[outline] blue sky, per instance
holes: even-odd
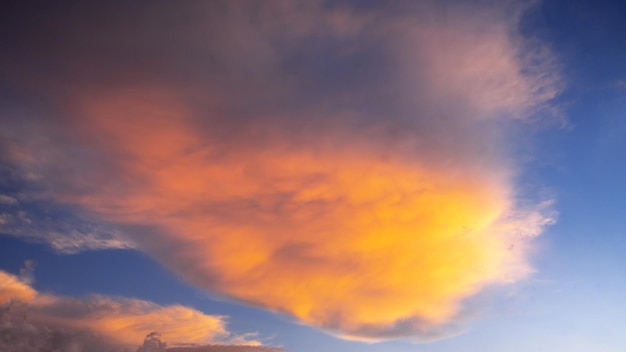
[[[296,2],[184,2],[17,5],[4,11],[0,124],[0,304],[10,307],[0,318],[14,321],[19,301],[30,307],[24,322],[6,327],[0,346],[21,352],[50,347],[50,331],[61,331],[68,337],[60,348],[137,348],[149,332],[158,331],[169,347],[192,343],[218,352],[221,345],[250,345],[252,350],[345,351],[622,351],[626,346],[623,334],[626,263],[623,230],[626,167],[620,160],[625,149],[626,51],[621,39],[626,31],[626,5],[617,1],[544,1],[534,2]],[[26,323],[37,327],[26,343],[17,344]]]

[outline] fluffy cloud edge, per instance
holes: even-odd
[[[431,298],[424,302],[434,302],[445,308],[441,314],[429,314],[427,307],[421,307],[416,311],[426,319],[411,319],[411,314],[416,314],[415,307],[398,310],[394,316],[376,321],[363,312],[341,310],[340,297],[327,297],[334,307],[325,307],[326,301],[319,303],[320,297],[307,296],[308,292],[300,287],[300,282],[285,274],[287,278],[286,290],[305,291],[301,302],[295,297],[292,305],[281,302],[280,294],[272,291],[284,288],[276,285],[263,286],[263,275],[270,277],[272,265],[255,267],[260,258],[291,263],[303,273],[307,273],[314,283],[323,288],[324,273],[331,273],[326,280],[338,271],[343,275],[336,282],[358,292],[366,292],[364,296],[384,296],[386,276],[382,278],[379,286],[368,286],[367,277],[378,270],[359,263],[359,254],[366,258],[374,251],[344,251],[305,235],[301,241],[286,241],[267,244],[266,235],[260,232],[275,233],[272,227],[254,226],[272,216],[267,209],[284,205],[282,196],[295,194],[299,204],[305,204],[303,213],[319,211],[324,214],[333,211],[332,207],[325,209],[323,204],[330,204],[338,198],[357,198],[357,213],[350,213],[351,208],[347,206],[342,209],[344,218],[354,219],[353,214],[365,219],[364,213],[371,212],[376,213],[374,217],[385,218],[387,222],[378,229],[387,230],[393,229],[390,219],[412,216],[396,205],[406,200],[405,194],[416,190],[410,185],[406,186],[406,179],[413,179],[417,172],[419,181],[433,179],[437,180],[440,175],[427,169],[422,176],[420,170],[391,175],[389,185],[384,180],[384,173],[400,162],[391,155],[391,161],[383,161],[388,155],[379,155],[373,150],[377,146],[391,154],[398,151],[383,144],[395,145],[394,137],[384,137],[373,142],[368,139],[368,129],[349,130],[355,126],[350,123],[344,130],[330,132],[328,138],[358,149],[371,141],[374,148],[340,155],[345,159],[337,158],[326,150],[319,151],[320,145],[305,133],[296,135],[311,144],[303,154],[285,152],[271,145],[260,148],[246,140],[249,131],[239,131],[242,135],[236,135],[235,142],[227,141],[218,152],[230,155],[225,151],[230,147],[237,149],[237,142],[244,142],[244,148],[258,150],[242,157],[234,151],[234,159],[224,161],[235,170],[232,174],[206,162],[210,158],[213,145],[194,145],[197,140],[210,141],[212,136],[206,137],[193,128],[204,131],[213,129],[211,123],[229,130],[229,115],[223,120],[209,120],[206,126],[199,121],[184,121],[180,123],[180,117],[195,113],[184,104],[177,105],[176,97],[141,92],[135,97],[133,91],[120,89],[109,95],[107,91],[100,90],[71,96],[72,100],[83,102],[84,95],[92,100],[68,112],[78,120],[85,118],[93,126],[105,127],[98,133],[79,127],[71,131],[83,135],[87,143],[100,139],[106,141],[115,140],[120,143],[104,144],[93,148],[102,148],[103,152],[136,159],[136,164],[125,168],[115,176],[137,176],[139,189],[129,197],[123,186],[113,184],[111,188],[101,187],[100,182],[94,182],[92,193],[72,194],[75,185],[71,183],[82,178],[82,168],[74,175],[63,174],[69,178],[67,185],[55,184],[57,193],[50,196],[56,201],[70,203],[83,207],[105,221],[127,226],[129,236],[137,240],[137,247],[149,253],[198,286],[220,292],[245,302],[288,313],[309,324],[368,338],[374,336],[395,337],[402,333],[430,336],[428,328],[444,319],[455,319],[454,311],[459,301],[477,292],[486,285],[524,278],[531,270],[527,260],[529,241],[551,222],[552,217],[532,207],[521,210],[515,202],[515,187],[506,173],[510,173],[511,164],[496,150],[501,146],[497,133],[490,129],[489,122],[506,120],[512,115],[521,116],[549,101],[556,93],[551,76],[544,73],[545,67],[538,68],[538,72],[528,75],[522,73],[527,65],[524,60],[536,61],[537,57],[530,59],[519,58],[520,48],[515,40],[520,39],[510,35],[514,29],[509,18],[500,18],[499,14],[487,13],[486,17],[465,16],[465,12],[452,11],[444,26],[439,25],[441,13],[436,13],[434,19],[425,14],[424,22],[433,26],[425,26],[403,15],[398,26],[379,18],[371,18],[346,12],[336,18],[344,31],[332,32],[330,36],[310,26],[314,21],[291,3],[283,3],[281,7],[271,2],[258,13],[261,21],[277,14],[284,21],[278,26],[264,26],[257,32],[253,26],[237,26],[237,21],[250,16],[250,7],[236,5],[230,7],[226,21],[233,19],[233,23],[225,23],[233,28],[234,45],[213,39],[213,44],[225,44],[224,56],[228,59],[239,58],[229,69],[237,68],[237,63],[257,73],[255,65],[261,65],[263,73],[258,76],[266,78],[281,72],[272,71],[272,64],[280,63],[281,57],[295,54],[289,50],[282,52],[271,44],[276,36],[290,42],[298,42],[287,36],[280,36],[281,25],[297,29],[295,39],[317,37],[330,40],[333,45],[338,38],[354,44],[355,38],[381,36],[377,29],[399,41],[391,40],[388,48],[403,59],[398,61],[401,73],[406,73],[407,82],[394,87],[400,98],[392,97],[392,101],[405,104],[409,111],[400,111],[401,118],[387,123],[372,119],[380,116],[357,116],[356,120],[362,119],[375,125],[377,121],[383,125],[373,126],[382,130],[389,128],[395,134],[405,126],[403,118],[414,118],[415,127],[397,140],[407,145],[406,149],[418,149],[414,160],[407,158],[401,161],[420,165],[428,162],[452,165],[443,174],[442,178],[457,178],[450,184],[427,184],[424,198],[442,202],[436,203],[453,209],[466,207],[467,212],[459,211],[444,212],[433,215],[434,225],[447,225],[440,218],[447,214],[462,219],[450,227],[465,225],[471,229],[477,228],[485,231],[458,231],[460,235],[471,234],[460,240],[472,245],[466,248],[476,261],[470,261],[473,266],[465,271],[464,284],[456,291],[442,283],[444,294],[440,297]],[[241,255],[225,258],[225,254],[218,253],[209,260],[195,260],[196,266],[189,266],[184,256],[190,253],[201,259],[205,258],[214,243],[198,235],[199,233],[219,231],[244,234],[244,240],[238,242],[230,239],[215,241],[227,253],[234,251]],[[341,186],[333,184],[318,187],[306,187],[305,192],[294,192],[294,187],[283,185],[301,181],[297,176],[310,176],[317,173],[332,180],[342,173],[349,173],[355,182],[335,182]],[[261,134],[280,124],[288,125],[282,133],[263,137],[281,139],[295,130],[289,119],[268,117],[268,113],[247,121],[257,127],[266,123],[271,126]],[[366,185],[368,177],[376,181],[383,180],[373,187],[377,192],[386,188],[399,193],[398,199],[366,199],[372,194],[354,188]],[[481,168],[485,169],[477,173],[480,185],[475,193],[460,191],[458,203],[450,192],[465,182],[459,180]],[[208,174],[221,188],[216,199],[193,199],[194,192],[207,190],[198,181]],[[164,234],[162,238],[169,248],[160,248],[140,233],[131,233],[141,226],[158,226]],[[242,169],[246,172],[255,167],[270,169],[276,167],[296,175],[291,179],[281,177],[280,173],[267,172],[265,180],[238,174]],[[28,172],[31,165],[35,171],[39,170],[44,178],[60,170],[52,168],[51,173],[36,163],[46,159],[40,145],[40,149],[32,154],[34,162],[22,163]],[[135,124],[109,120],[109,116],[122,115],[137,111]],[[455,246],[450,265],[453,269],[460,269],[461,246]],[[228,221],[241,213],[247,214],[252,221],[238,227]],[[434,272],[420,272],[426,276],[449,272],[444,263],[434,263]],[[299,173],[293,169],[297,159],[307,160],[312,167]],[[360,277],[354,282],[349,280],[347,271],[352,265],[366,267],[361,273],[357,271],[350,273]],[[53,156],[50,160],[59,161],[55,167],[72,167],[74,161],[62,156],[56,160]],[[262,200],[257,194],[268,195],[264,186],[277,184],[279,191]],[[274,89],[284,75],[277,75],[276,80],[268,81],[255,81],[255,84],[267,83],[268,90]],[[369,91],[351,102],[362,103],[379,93],[375,88],[373,93]],[[409,265],[401,266],[400,272],[383,272],[390,275],[392,281],[402,281],[395,276],[408,272]],[[247,97],[251,92],[245,89],[236,96],[248,102],[257,100],[257,96]],[[199,220],[213,217],[227,220],[221,223],[202,224]],[[372,243],[358,242],[361,247],[377,246],[373,233],[368,233]],[[161,165],[173,166],[156,176],[151,172]],[[420,212],[429,212],[422,204],[428,202],[413,198]],[[363,321],[350,321],[350,313],[363,313]],[[300,141],[289,140],[277,143],[297,148]],[[373,41],[369,41],[363,46],[380,45],[385,41],[378,37]],[[365,160],[366,167],[358,165],[359,157],[370,155],[372,160]],[[392,115],[397,111],[383,104],[377,107]],[[392,250],[399,250],[403,255],[400,237],[394,246],[388,246]],[[227,111],[240,101],[236,100],[219,107]],[[327,236],[333,241],[341,242],[341,233],[329,231],[337,236]],[[437,240],[432,248],[443,248],[449,242]],[[238,190],[228,182],[234,179],[245,186]],[[362,172],[355,172],[341,168],[350,163]],[[479,260],[490,259],[491,266],[484,269]],[[351,62],[338,60],[339,64],[330,68],[339,69]],[[156,188],[141,188],[146,184],[160,184],[164,187]],[[540,62],[547,56],[540,50],[536,50]],[[209,96],[209,101],[220,101],[224,96]],[[256,156],[267,157],[267,162],[255,162]],[[481,224],[477,226],[470,220],[473,213]],[[160,193],[162,199],[172,201],[167,204],[153,196]],[[190,203],[196,203],[207,208],[186,207]],[[418,103],[411,104],[412,98],[425,105],[421,111]],[[342,117],[342,114],[329,114],[328,119]],[[164,131],[158,132],[152,127],[161,125]],[[316,16],[325,14],[314,6]],[[209,216],[201,216],[197,214],[206,209]],[[416,249],[423,249],[418,241],[413,243]],[[500,266],[493,263],[501,264],[508,270],[493,268]],[[263,210],[255,214],[250,209],[255,208]],[[485,204],[484,199],[493,200],[493,204]],[[351,254],[356,254],[357,260],[351,261]],[[503,195],[491,198],[492,193],[499,193]],[[261,138],[260,143],[272,143],[265,139]],[[356,59],[357,55],[351,56],[347,53],[347,58]],[[130,136],[127,131],[132,131],[137,136]],[[216,165],[223,160],[211,160]],[[420,222],[418,218],[413,225],[418,226]],[[401,286],[396,293],[404,293]],[[68,146],[59,142],[61,149]],[[72,245],[58,246],[71,249]],[[79,234],[75,240],[86,237]],[[250,292],[250,287],[256,288],[256,292]],[[295,262],[298,255],[302,262]],[[180,96],[190,92],[183,90]],[[140,173],[148,169],[148,175]],[[286,166],[281,165],[283,156]],[[115,106],[123,108],[116,112]],[[442,256],[448,255],[444,248]],[[482,272],[482,276],[471,271]],[[201,247],[190,245],[200,243]],[[381,263],[385,262],[380,258],[376,258]],[[429,224],[430,218],[423,221]],[[396,187],[394,182],[403,186]],[[351,136],[360,136],[361,140]],[[465,238],[474,236],[473,240]],[[336,60],[342,57],[332,57]]]
[[[244,346],[251,351],[278,351],[278,348],[264,346],[258,341],[254,340],[254,334],[238,335],[227,331],[225,317],[208,315],[189,307],[178,305],[162,306],[145,300],[97,295],[81,297],[60,296],[36,291],[30,285],[20,278],[4,271],[0,272],[0,345],[9,348],[17,348],[22,345],[36,348],[50,343],[51,336],[58,335],[67,340],[64,344],[101,344],[105,346],[116,346],[120,348],[131,348],[140,344],[144,337],[153,331],[160,331],[170,347],[197,348],[204,346]],[[28,342],[25,338],[33,340]]]

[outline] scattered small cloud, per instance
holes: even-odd
[[[161,341],[161,334],[157,332],[152,332],[145,337],[143,345],[138,348],[137,352],[166,352],[166,344]]]
[[[18,200],[15,198],[7,195],[1,194],[0,195],[0,204],[7,205],[13,205],[18,204]]]
[[[34,284],[35,280],[34,271],[37,265],[37,262],[33,260],[26,260],[23,265],[24,266],[20,269],[19,276],[19,277],[22,282],[31,286]]]

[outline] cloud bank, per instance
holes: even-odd
[[[18,38],[31,39],[29,46],[10,46],[16,57],[30,57],[28,64],[4,57],[0,67],[23,73],[24,102],[41,91],[48,93],[45,103],[27,109],[18,104],[4,115],[3,161],[17,184],[29,189],[30,199],[68,206],[120,231],[122,242],[146,252],[196,286],[250,304],[286,313],[299,320],[349,338],[380,339],[403,337],[431,339],[461,318],[463,301],[488,286],[520,280],[532,271],[527,259],[531,240],[553,221],[548,202],[521,206],[515,180],[515,164],[506,151],[514,122],[546,109],[559,88],[549,51],[517,34],[517,24],[525,6],[515,2],[499,5],[410,2],[357,6],[345,2],[219,2],[175,4],[158,2],[148,13],[135,7],[71,7],[58,15],[62,21],[38,23],[47,32],[27,31],[14,23]],[[156,310],[133,301],[116,302],[138,317],[149,316]],[[115,15],[98,22],[83,19],[101,12]],[[175,316],[188,314],[176,308],[160,308]],[[28,55],[43,52],[45,65]],[[79,235],[73,248],[99,248],[81,244]]]
[[[55,295],[38,292],[16,276],[0,271],[0,347],[4,351],[32,351],[60,349],[66,351],[101,350],[116,351],[137,346],[150,331],[161,331],[169,346],[183,345],[201,347],[208,344],[226,345],[235,343],[248,345],[251,351],[259,350],[254,346],[262,347],[258,342],[226,331],[225,317],[207,315],[191,308],[178,305],[162,306],[143,300],[95,295],[79,298]],[[266,351],[262,348],[258,351]]]

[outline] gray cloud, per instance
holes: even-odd
[[[79,212],[63,211],[47,202],[40,202],[36,201],[21,202],[20,205],[2,209],[0,213],[0,234],[14,236],[30,242],[48,244],[58,252],[71,254],[87,250],[110,249],[127,249],[134,248],[134,244],[111,225],[92,219],[86,214],[82,217]],[[47,210],[54,207],[52,211]]]
[[[99,352],[131,352],[130,348],[125,348],[121,345],[86,329],[32,323],[28,321],[28,308],[25,303],[14,302],[0,306],[0,350],[8,352],[39,352],[43,351],[58,352],[84,352],[88,351]]]
[[[37,262],[29,259],[24,262],[23,266],[20,270],[19,275],[20,280],[24,283],[32,286],[34,284],[35,280],[34,271],[37,265]]]
[[[274,347],[254,346],[234,345],[205,345],[207,346],[184,347],[179,347],[167,348],[166,351],[171,352],[279,352],[284,351],[282,348]]]
[[[137,352],[283,352],[284,349],[277,347],[257,346],[247,345],[196,345],[172,347],[167,347],[167,344],[161,340],[161,334],[157,332],[152,332],[146,336],[143,345],[138,348]]]
[[[14,205],[18,203],[17,199],[16,199],[13,197],[6,195],[0,194],[0,204],[9,205]]]

